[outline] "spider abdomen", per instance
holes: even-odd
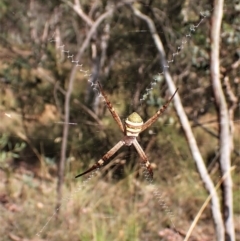
[[[128,117],[125,121],[125,126],[126,136],[133,137],[137,137],[141,131],[142,129],[143,121],[141,117],[135,112],[132,113],[132,114],[128,116]]]

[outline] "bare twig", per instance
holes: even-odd
[[[94,21],[85,14],[82,9],[80,4],[79,0],[75,0],[75,4],[73,4],[69,1],[67,0],[62,1],[64,2],[71,7],[90,27],[94,24]]]
[[[203,124],[198,122],[196,118],[188,118],[191,119],[194,123],[195,124],[194,127],[199,126],[206,132],[212,136],[216,138],[219,138],[219,135],[203,125]]]
[[[103,128],[103,124],[102,122],[94,112],[86,106],[76,99],[74,99],[74,103],[78,104],[81,108],[91,116],[97,123],[99,125]]]
[[[229,78],[226,76],[224,79],[224,84],[226,88],[226,92],[231,102],[229,109],[230,132],[231,150],[234,150],[233,136],[234,132],[234,112],[237,107],[238,99],[235,95],[233,91],[229,82]]]
[[[31,140],[24,134],[20,132],[15,133],[17,134],[17,136],[23,140],[28,143],[29,146],[37,157],[40,163],[42,172],[42,177],[44,177],[45,179],[46,175],[46,170],[43,158],[41,154],[39,152],[31,142]]]
[[[188,230],[188,231],[184,240],[184,241],[188,241],[191,234],[198,221],[201,216],[203,212],[207,206],[212,197],[213,196],[209,195],[203,204],[197,215],[195,217],[189,229]],[[237,167],[235,166],[234,166],[226,172],[218,182],[216,186],[215,187],[216,192],[220,186],[225,179],[226,179],[228,175],[230,175],[232,171]]]
[[[59,83],[57,80],[54,85],[54,87],[53,94],[54,98],[57,108],[57,109],[60,114],[61,118],[63,118],[63,115],[61,105],[58,98],[57,94],[57,90],[59,90]]]

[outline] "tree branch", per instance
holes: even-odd
[[[64,125],[62,142],[61,151],[61,157],[59,166],[59,170],[57,188],[57,202],[56,209],[58,212],[60,207],[62,194],[61,192],[64,179],[65,165],[67,146],[67,141],[68,137],[69,127],[68,122],[69,124],[70,104],[70,99],[73,87],[74,79],[75,81],[75,76],[78,66],[74,65],[71,72],[68,86],[65,97],[64,110]],[[76,57],[76,59],[80,62],[83,54],[85,50],[86,50],[90,43],[91,38],[92,38],[100,24],[107,18],[111,16],[116,9],[133,2],[134,1],[125,1],[127,2],[122,2],[117,4],[101,15],[100,16],[92,25],[83,43],[80,48]]]
[[[213,183],[208,173],[202,157],[198,147],[190,125],[189,121],[185,112],[178,93],[177,93],[173,101],[176,110],[183,129],[185,133],[192,155],[197,167],[198,171],[205,186],[208,192],[211,196],[212,212],[218,241],[224,241],[224,227],[221,214],[220,209],[219,199]],[[161,66],[166,66],[166,57],[162,42],[157,32],[153,21],[146,15],[145,15],[135,8],[131,6],[133,13],[138,17],[146,22],[147,24],[155,44],[161,57]],[[165,68],[165,77],[171,94],[173,94],[176,89],[176,87],[170,75],[169,71]]]

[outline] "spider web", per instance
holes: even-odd
[[[163,71],[161,70],[157,73],[153,73],[153,80],[149,80],[149,84],[139,98],[139,102],[151,103],[151,100],[154,99],[154,92],[153,87],[159,88],[160,87],[156,84],[162,81],[161,76],[163,73],[165,68],[169,68],[173,65],[178,65],[180,60],[175,57],[179,54],[178,49],[188,51],[188,48],[185,42],[185,39],[189,39],[194,31],[197,31],[197,29],[202,20],[200,20],[199,24],[191,26],[189,32],[186,33],[185,38],[180,38],[181,45],[177,45],[177,51],[172,54],[173,58],[168,60],[169,66],[163,66]],[[90,86],[94,92],[98,90],[95,83],[91,79],[91,70],[82,63],[78,62],[67,46],[63,44],[59,44],[58,49],[69,61],[69,63],[78,67],[78,71],[86,78],[86,82],[89,82]],[[168,217],[174,228],[178,226],[177,225],[172,218],[177,215],[175,212],[174,208],[168,205],[168,200],[161,196],[161,192],[157,186],[155,186],[144,171],[143,176],[153,190],[150,191],[154,193],[152,196],[162,209],[163,211],[168,212]],[[95,173],[92,173],[82,184],[81,180],[79,187],[74,187],[72,193],[61,201],[63,208],[65,208],[70,201],[70,205],[74,205],[71,201],[77,199],[77,195],[81,195],[82,190],[88,186]],[[43,226],[37,225],[37,235],[40,236],[44,235],[44,231],[48,228],[49,224],[55,216],[56,212],[52,212],[52,216],[49,212],[49,217]],[[167,137],[168,141],[164,148],[160,146],[159,149],[163,149],[169,153],[178,152],[178,146],[171,144],[175,141],[171,137]],[[81,115],[78,119],[70,120],[68,124],[72,129],[71,133],[74,133],[74,129],[78,135],[80,133],[76,130],[84,123],[81,123]],[[176,125],[176,119],[172,118],[167,119],[167,116],[166,119],[160,119],[163,125],[162,129]],[[20,114],[18,116],[11,111],[5,111],[1,113],[2,117],[12,119],[15,117],[22,118]],[[158,135],[156,128],[151,128],[147,133],[147,138],[150,139]],[[107,150],[104,151],[96,145],[96,149],[95,151],[100,158]],[[62,126],[67,123],[61,121],[56,121],[55,126]],[[203,126],[206,128],[217,120],[211,120]],[[188,158],[179,155],[178,163]],[[48,157],[49,162],[53,161],[50,154],[55,154],[55,150],[52,153],[48,152],[49,158]],[[75,158],[69,154],[67,162],[69,163]],[[123,159],[126,160],[131,156],[125,154],[124,158],[120,157],[119,160]],[[85,111],[78,112],[83,116],[89,115]],[[95,140],[94,136],[86,141],[88,143]],[[92,203],[97,202],[97,197],[93,196]],[[43,96],[37,96],[44,101],[48,99]],[[56,40],[53,38],[48,41],[55,44]],[[209,104],[210,108],[214,103],[205,104],[207,110]],[[49,141],[58,142],[57,138],[53,138]],[[181,99],[184,103],[188,98],[187,96]],[[104,100],[97,91],[99,100]],[[118,107],[118,101],[116,104],[116,100],[113,100],[113,104]],[[126,99],[120,101],[131,102],[131,99]],[[141,32],[133,30],[137,36]],[[204,144],[207,145],[211,144],[204,140]],[[121,90],[119,90],[120,95],[125,93]],[[34,136],[30,136],[31,140],[34,140]],[[17,89],[15,85],[10,88]],[[110,138],[109,142],[114,145]],[[157,166],[162,163],[156,162]],[[30,155],[24,157],[31,158]],[[112,218],[117,220],[117,216]],[[122,119],[127,116],[121,116]],[[168,112],[164,115],[168,116]],[[210,85],[204,88],[211,87]],[[119,132],[119,139],[120,137],[120,130]],[[45,140],[41,139],[40,142]],[[162,104],[161,100],[159,104]],[[174,179],[177,176],[173,176]],[[143,29],[142,31],[147,31]]]

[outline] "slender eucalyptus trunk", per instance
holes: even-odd
[[[216,107],[218,112],[219,126],[219,130],[220,164],[220,168],[223,175],[229,171],[231,166],[231,150],[232,144],[230,129],[230,124],[228,108],[225,96],[224,95],[222,85],[220,79],[220,72],[219,68],[220,64],[219,56],[220,42],[221,24],[223,13],[223,8],[224,0],[215,0],[214,4],[210,37],[211,35],[211,52],[210,56],[211,60],[211,79],[212,83],[213,91],[215,98]],[[234,227],[233,216],[233,206],[232,185],[232,181],[230,171],[229,174],[223,182],[222,186],[223,204],[223,210],[225,229],[225,237],[226,241],[234,241],[235,239]]]
[[[213,183],[207,171],[205,164],[198,147],[190,125],[189,121],[185,112],[178,92],[173,100],[174,105],[180,121],[182,127],[186,136],[189,146],[191,152],[199,173],[202,180],[204,184],[206,189],[211,196],[211,208],[216,231],[217,241],[224,241],[224,226],[220,209],[220,205],[218,196]],[[167,66],[166,61],[165,52],[160,38],[156,30],[154,23],[151,18],[137,10],[136,8],[132,7],[132,9],[135,15],[140,18],[146,22],[150,30],[152,37],[161,57],[161,66]],[[176,87],[173,81],[167,68],[164,71],[165,77],[171,94],[173,94],[176,89]]]

